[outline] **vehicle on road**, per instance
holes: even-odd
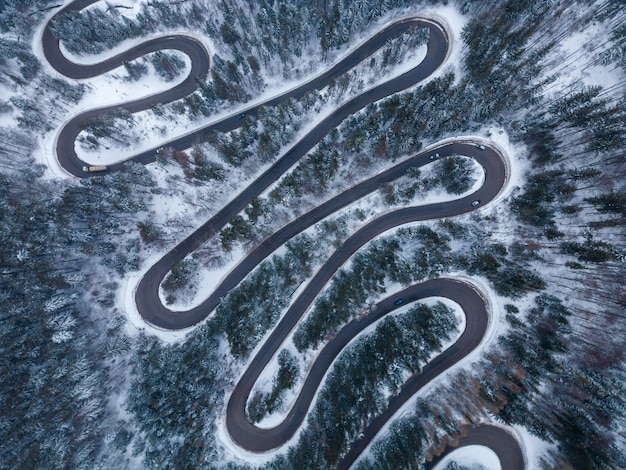
[[[404,303],[404,299],[399,299],[394,302],[394,305],[399,306],[397,305],[402,305]]]
[[[238,115],[238,119],[240,119],[240,120],[245,118],[246,114],[245,116],[245,113],[242,113]]]
[[[437,153],[436,153],[430,156],[430,158],[431,160],[435,160],[439,158],[439,154]]]
[[[485,146],[481,144],[478,144],[475,146],[481,150],[485,150]]]
[[[476,200],[474,201],[470,204],[474,207],[478,206],[480,204],[480,200]]]
[[[95,172],[104,171],[108,169],[108,166],[104,165],[93,165],[91,166],[83,166],[82,169],[85,172]]]

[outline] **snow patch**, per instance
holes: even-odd
[[[439,464],[435,466],[434,470],[444,470],[448,463],[455,462],[473,470],[502,470],[499,459],[495,452],[488,447],[480,445],[472,445],[459,448],[453,451],[443,459]]]

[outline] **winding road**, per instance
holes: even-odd
[[[291,438],[301,426],[317,390],[328,368],[351,339],[369,325],[397,308],[395,301],[401,298],[407,303],[434,296],[446,297],[462,305],[468,325],[456,342],[407,381],[399,394],[391,398],[387,409],[374,419],[339,464],[339,468],[349,468],[394,413],[422,387],[476,349],[483,339],[490,319],[488,304],[475,286],[455,279],[441,278],[414,285],[381,301],[372,314],[349,323],[322,349],[310,370],[296,400],[284,421],[273,429],[261,429],[249,423],[245,411],[246,402],[258,377],[335,272],[360,248],[381,233],[407,223],[461,215],[475,210],[471,201],[480,200],[482,206],[495,198],[507,183],[507,159],[497,148],[473,139],[460,139],[440,144],[406,159],[387,170],[348,189],[283,227],[248,253],[206,300],[196,307],[184,312],[172,312],[159,299],[159,285],[173,266],[221,230],[231,218],[264,191],[346,118],[374,102],[415,85],[429,77],[445,62],[450,45],[445,26],[435,20],[415,17],[401,20],[386,27],[322,74],[294,89],[254,106],[239,110],[229,117],[199,128],[193,132],[126,159],[146,164],[155,161],[156,149],[164,145],[179,149],[190,148],[193,142],[214,131],[226,132],[241,126],[240,114],[255,115],[261,106],[274,106],[288,99],[301,97],[311,90],[324,88],[331,79],[348,71],[393,38],[414,27],[429,28],[427,55],[418,66],[345,102],[295,144],[267,170],[197,230],[166,254],[147,271],[137,287],[135,299],[139,312],[147,322],[164,329],[183,329],[194,325],[206,318],[215,308],[223,297],[262,261],[288,240],[317,222],[375,191],[383,184],[403,176],[409,168],[423,166],[432,162],[430,156],[436,152],[442,157],[454,154],[469,156],[482,166],[485,178],[482,186],[471,195],[449,202],[402,208],[377,217],[355,232],[321,267],[293,303],[248,366],[232,393],[227,406],[226,425],[233,441],[249,451],[264,452],[279,447]],[[187,55],[191,61],[191,71],[182,83],[165,92],[121,104],[89,110],[70,119],[59,132],[55,144],[58,161],[68,173],[78,177],[95,176],[82,170],[84,164],[75,153],[75,141],[87,119],[124,108],[132,113],[148,109],[156,104],[175,101],[196,91],[198,81],[205,81],[210,67],[210,54],[199,41],[182,35],[171,35],[149,40],[102,62],[89,65],[76,64],[65,57],[51,27],[53,19],[64,13],[81,10],[99,0],[77,0],[60,9],[43,29],[42,39],[45,58],[58,73],[72,79],[90,78],[114,69],[126,62],[158,50],[175,49]],[[497,427],[486,433],[469,432],[480,443],[508,456],[523,468],[523,460],[512,449],[511,436]],[[109,171],[122,170],[124,161],[109,166]]]

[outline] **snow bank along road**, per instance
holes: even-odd
[[[393,38],[414,27],[423,27],[429,30],[428,50],[425,59],[416,67],[347,101],[289,149],[286,153],[213,217],[148,270],[138,286],[135,298],[139,312],[147,322],[166,329],[181,329],[194,325],[208,316],[223,297],[265,258],[286,241],[318,221],[377,189],[383,183],[399,178],[410,168],[429,164],[435,151],[442,157],[456,153],[472,157],[483,167],[485,174],[484,184],[471,195],[450,202],[403,208],[377,217],[352,235],[325,263],[294,302],[251,362],[231,395],[227,408],[226,425],[233,440],[248,450],[262,452],[276,448],[290,439],[301,425],[321,380],[334,359],[353,337],[373,322],[397,308],[395,301],[403,298],[403,305],[430,296],[447,297],[461,305],[467,317],[467,328],[453,345],[409,379],[399,394],[390,400],[388,409],[373,421],[339,464],[341,468],[349,467],[395,412],[423,386],[474,350],[480,343],[486,331],[489,315],[487,304],[475,286],[454,279],[442,278],[414,285],[380,302],[372,314],[348,324],[323,348],[310,371],[300,394],[285,420],[273,429],[259,429],[246,420],[245,405],[254,383],[317,295],[343,263],[363,245],[385,231],[407,223],[464,214],[474,210],[473,201],[480,200],[482,206],[496,197],[506,183],[506,156],[484,142],[485,148],[478,148],[479,142],[468,139],[445,143],[411,157],[391,168],[349,189],[290,223],[265,240],[245,257],[202,304],[185,312],[172,312],[161,303],[158,293],[160,284],[173,265],[198,248],[221,229],[255,197],[259,195],[347,117],[371,103],[416,84],[428,77],[439,68],[446,59],[449,43],[446,27],[434,20],[415,17],[401,20],[386,27],[324,73],[294,89],[245,110],[246,115],[255,115],[260,106],[273,106],[291,97],[298,98],[310,90],[323,88],[329,80],[349,70]],[[65,170],[78,177],[94,176],[82,170],[84,163],[78,159],[73,145],[86,119],[120,109],[136,112],[147,109],[156,104],[174,101],[191,93],[197,88],[196,79],[205,80],[210,66],[210,55],[197,40],[181,35],[173,35],[146,41],[105,61],[89,65],[76,64],[64,57],[48,22],[42,34],[44,55],[53,68],[66,77],[78,79],[96,76],[150,52],[165,49],[176,49],[188,55],[192,64],[190,74],[182,83],[165,92],[119,105],[90,110],[69,120],[59,133],[56,145],[57,158]],[[523,459],[516,440],[513,451],[509,434],[495,426],[487,433],[481,427],[469,430],[468,438],[490,447],[499,455],[505,455],[516,464],[505,468],[523,468]],[[241,126],[241,110],[229,117],[168,142],[158,144],[183,149],[191,147],[193,141],[213,131],[226,132]],[[78,0],[67,5],[54,16],[82,9],[99,0]],[[128,158],[144,164],[155,161],[156,148]],[[108,172],[123,169],[120,163],[110,166]]]

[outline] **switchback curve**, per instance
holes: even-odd
[[[467,426],[462,426],[462,435],[454,445],[449,445],[441,455],[435,457],[425,465],[425,470],[431,470],[451,452],[456,449],[467,446],[474,445],[482,445],[488,447],[495,452],[500,462],[500,465],[503,470],[524,470],[526,466],[524,455],[517,439],[512,433],[502,427],[486,423],[482,423],[475,427]]]
[[[376,304],[371,313],[347,324],[322,349],[310,369],[298,396],[286,417],[279,425],[271,429],[259,428],[249,423],[245,411],[247,398],[259,375],[284,341],[292,326],[299,318],[298,312],[307,309],[299,297],[292,305],[281,321],[254,357],[233,391],[227,407],[226,423],[229,433],[238,445],[255,452],[264,452],[274,449],[290,438],[302,424],[316,392],[326,372],[335,358],[352,339],[366,328],[389,313],[399,308],[395,303],[399,299],[403,299],[402,306],[429,297],[445,297],[461,305],[466,315],[466,328],[454,344],[423,367],[422,371],[408,379],[399,394],[390,399],[387,409],[375,418],[364,432],[362,438],[352,444],[350,452],[339,466],[346,469],[396,411],[419,390],[437,376],[465,357],[479,345],[483,338],[489,322],[488,306],[476,288],[468,283],[448,278],[439,278],[410,286]]]

